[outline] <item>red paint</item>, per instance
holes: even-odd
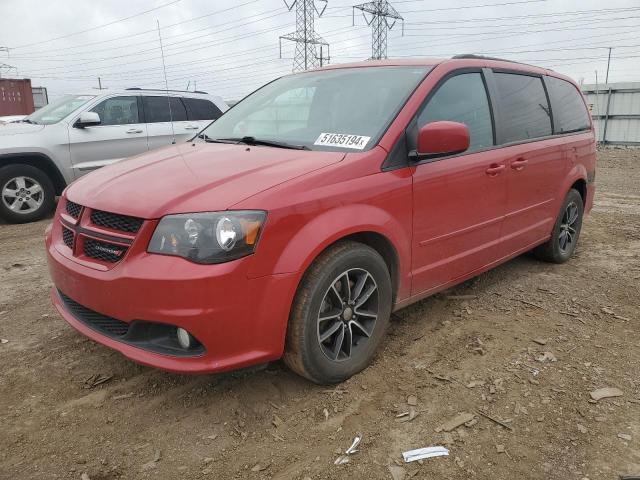
[[[0,79],[0,116],[23,115],[29,115],[35,111],[33,97],[32,88],[30,79]]]
[[[72,254],[62,241],[61,226],[65,201],[60,201],[52,227],[45,234],[51,275],[56,287],[85,307],[126,322],[138,319],[183,326],[205,345],[205,356],[185,358],[156,354],[102,336],[75,319],[53,294],[54,304],[69,323],[84,334],[138,362],[171,371],[195,373],[221,371],[276,359],[282,355],[290,307],[302,275],[317,255],[334,242],[346,236],[370,231],[389,241],[397,256],[396,309],[474,276],[547,240],[564,196],[575,182],[585,181],[595,168],[594,130],[465,154],[389,170],[380,167],[432,88],[450,72],[467,67],[492,67],[562,77],[554,72],[518,64],[484,60],[376,62],[381,65],[437,65],[415,91],[376,146],[368,151],[343,153],[288,150],[242,145],[206,144],[173,146],[134,158],[90,174],[69,187],[64,196],[91,209],[98,209],[147,219],[121,263],[109,266]],[[147,254],[147,244],[160,217],[169,214],[227,209],[266,210],[267,218],[255,254],[238,260],[216,265],[197,265],[181,258]],[[445,151],[468,140],[460,127],[451,122],[439,122],[419,146],[432,151]],[[592,207],[595,185],[587,184],[585,212]],[[447,138],[438,139],[436,128]]]
[[[450,154],[463,152],[469,148],[470,138],[468,127],[464,124],[456,122],[446,121],[439,121],[429,123],[420,128],[418,135],[417,148],[419,154],[427,155]]]

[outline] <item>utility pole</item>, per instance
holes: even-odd
[[[315,16],[321,17],[325,10],[327,5],[327,0],[294,0],[290,5],[284,0],[283,1],[290,12],[295,6],[296,12],[296,31],[280,37],[280,58],[282,58],[282,40],[292,41],[296,43],[293,65],[293,72],[298,72],[307,70],[311,68],[315,68],[323,64],[323,53],[322,46],[326,46],[329,52],[329,44],[320,36],[315,32],[314,27]],[[320,46],[320,58],[317,54],[317,46]],[[318,8],[316,2],[321,3],[323,8]],[[326,60],[329,56],[328,52]]]
[[[353,6],[352,14],[354,26],[355,24],[355,9],[361,10],[368,25],[372,27],[372,52],[371,59],[387,59],[387,41],[388,31],[392,29],[398,20],[402,21],[402,28],[404,34],[404,19],[387,0],[375,0],[362,4]],[[369,14],[370,18],[366,16]]]
[[[609,47],[608,50],[609,50],[607,66],[605,82],[605,84],[608,84],[609,72],[609,70],[611,58],[612,47]]]

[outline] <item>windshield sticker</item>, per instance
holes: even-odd
[[[314,143],[314,145],[323,146],[338,147],[355,149],[359,150],[363,150],[369,141],[371,137],[367,136],[345,134],[329,133],[321,133],[320,135]]]

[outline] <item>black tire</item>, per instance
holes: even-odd
[[[583,219],[584,207],[582,198],[579,192],[575,189],[571,189],[566,196],[559,213],[550,238],[547,242],[537,247],[534,251],[535,256],[544,261],[560,264],[566,262],[572,255],[576,249],[581,229]],[[563,242],[564,238],[568,242]]]
[[[14,164],[0,168],[0,217],[10,223],[27,223],[42,219],[53,210],[55,202],[55,189],[52,181],[44,172],[30,165]],[[16,180],[21,178],[27,181],[19,199],[6,192],[15,191],[18,185]],[[38,184],[40,191],[35,193],[29,189]],[[34,202],[38,205],[32,208],[27,202]],[[12,209],[14,202],[20,202],[15,204],[17,209]]]
[[[361,243],[350,241],[343,241],[323,252],[313,263],[303,277],[292,306],[287,333],[284,360],[290,369],[317,384],[335,384],[345,380],[367,367],[372,360],[386,332],[392,308],[392,288],[388,268],[382,257],[373,249]],[[339,331],[323,343],[320,339],[339,323],[343,325],[337,327]],[[343,296],[351,299],[339,307],[339,294],[331,286],[342,291]],[[341,334],[344,339],[353,339],[355,343],[337,345]],[[325,316],[330,316],[338,310],[342,311],[337,319],[324,320]],[[378,318],[371,319],[374,308]],[[342,289],[349,283],[349,292]],[[337,350],[338,358],[331,358]],[[322,311],[323,320],[319,319]]]

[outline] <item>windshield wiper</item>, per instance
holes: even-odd
[[[22,119],[17,121],[20,122],[32,124],[37,124],[37,123],[27,118]]]
[[[210,143],[217,143],[232,144],[236,144],[237,142],[235,141],[223,139],[217,139],[211,138],[202,132],[201,134],[197,135],[197,138],[203,139],[205,142]]]
[[[233,138],[217,139],[223,141],[228,141],[236,143],[241,143],[249,145],[258,145],[274,147],[279,148],[301,150],[312,150],[308,147],[303,145],[290,144],[285,142],[274,141],[270,140],[258,139],[252,136],[245,136],[241,138]]]

